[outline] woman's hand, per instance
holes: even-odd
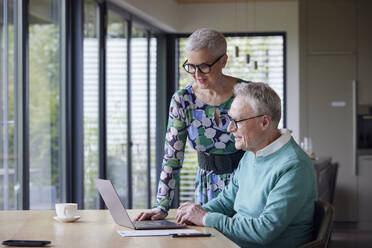
[[[206,212],[200,205],[194,203],[188,202],[186,202],[181,205],[178,209],[176,217],[177,221],[177,223],[182,224],[188,224],[192,223],[199,226],[204,226],[203,221],[204,216],[207,214],[207,210]]]
[[[155,209],[149,212],[142,212],[133,220],[137,221],[152,220],[161,220],[165,218],[165,214],[162,211]]]

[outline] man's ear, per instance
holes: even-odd
[[[265,130],[269,129],[270,126],[272,121],[271,118],[272,117],[268,115],[264,115],[263,118],[262,125],[262,129]]]
[[[227,63],[228,56],[226,53],[222,59],[222,68],[226,68],[225,67]]]

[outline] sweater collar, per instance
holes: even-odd
[[[260,157],[264,157],[269,155],[277,151],[281,148],[286,144],[288,143],[291,138],[291,134],[290,134],[289,130],[285,129],[281,129],[280,132],[281,132],[281,136],[271,143],[262,149],[256,152],[256,158]]]

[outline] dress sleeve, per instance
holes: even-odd
[[[164,154],[160,176],[156,200],[154,207],[166,213],[170,207],[171,204],[174,197],[174,191],[179,182],[180,170],[182,166],[184,155],[184,151],[187,138],[187,125],[185,112],[185,103],[181,94],[176,91],[171,100],[169,112],[169,116],[166,135],[165,137]]]

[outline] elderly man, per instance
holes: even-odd
[[[241,160],[232,180],[217,198],[202,206],[188,202],[179,207],[177,217],[177,223],[193,223],[200,226],[214,227],[220,231],[240,246],[245,247],[296,247],[311,240],[312,226],[314,207],[314,201],[317,197],[316,184],[313,165],[310,159],[297,144],[288,131],[277,129],[281,116],[281,102],[274,90],[264,83],[250,83],[248,84],[237,84],[234,89],[235,98],[229,111],[230,121],[228,130],[235,135],[235,148],[245,150],[245,154]]]

